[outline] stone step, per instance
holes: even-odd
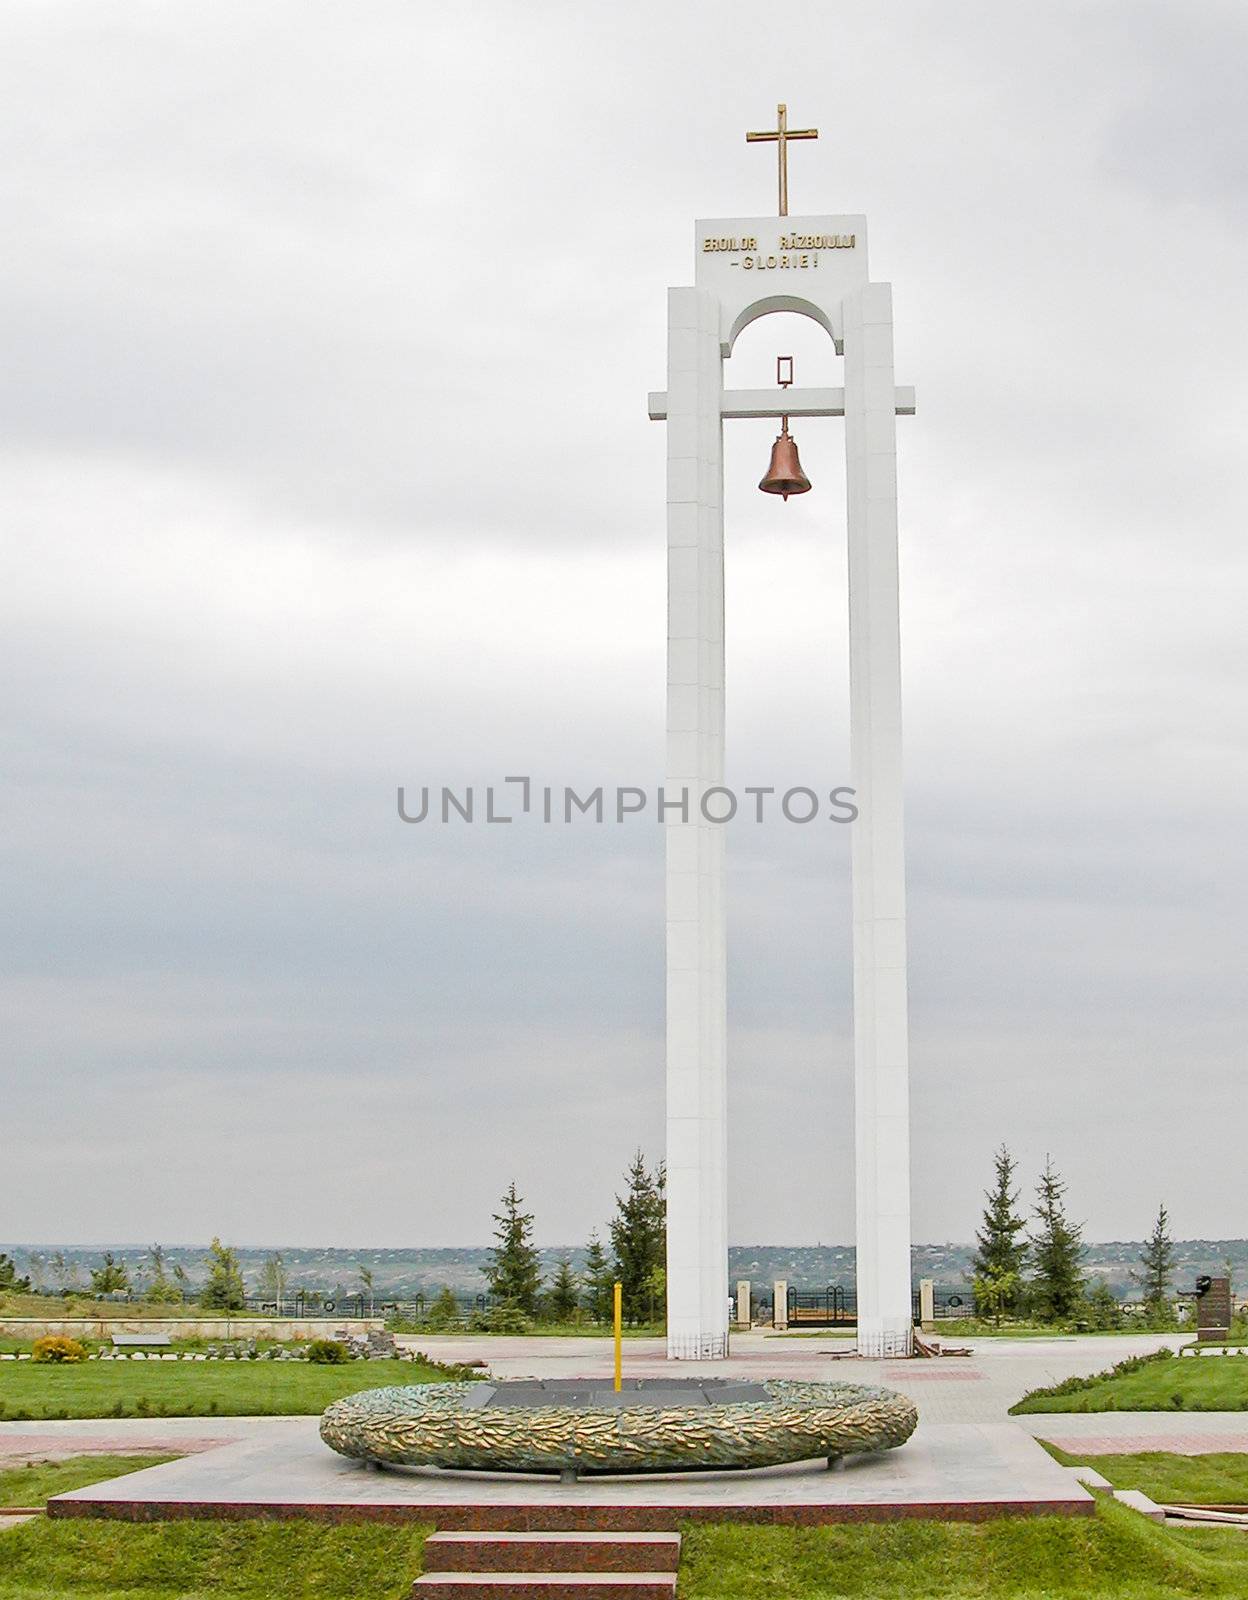
[[[506,1600],[526,1595],[541,1596],[545,1600],[674,1600],[677,1580],[675,1572],[442,1572],[428,1572],[416,1579],[410,1592],[411,1600]]]
[[[681,1540],[680,1533],[652,1532],[510,1532],[450,1531],[433,1533],[424,1544],[424,1572],[476,1572],[675,1573],[679,1564]]]

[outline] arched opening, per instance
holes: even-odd
[[[774,786],[764,827],[735,827],[726,852],[728,935],[730,1237],[738,1241],[737,1196],[767,1238],[806,1243],[854,1238],[852,1072],[849,829],[829,822],[826,790],[848,781],[848,677],[844,423],[840,418],[796,418],[790,423],[812,491],[784,502],[757,489],[780,425],[776,419],[726,419],[723,425],[725,517],[726,783],[740,796],[747,785]],[[826,327],[807,311],[759,304],[738,331],[723,373],[725,390],[775,388],[777,354],[794,356],[796,388],[841,387],[844,366]],[[780,795],[800,784],[824,796],[818,821],[792,824],[779,815]],[[770,1176],[791,1152],[794,1182],[775,1183]]]
[[[744,308],[737,316],[729,329],[727,354],[730,358],[735,352],[737,341],[743,331],[759,319],[777,313],[785,313],[807,318],[816,323],[833,342],[840,354],[843,343],[843,331],[835,326],[828,311],[803,297],[785,294],[766,296]]]

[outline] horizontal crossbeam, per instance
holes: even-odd
[[[720,412],[723,418],[834,417],[844,416],[845,398],[844,388],[745,389],[723,391]],[[896,415],[914,415],[916,410],[915,389],[909,386],[897,386],[895,390]],[[648,394],[648,413],[651,420],[666,420],[668,400],[666,390]]]

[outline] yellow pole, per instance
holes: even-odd
[[[622,1389],[622,1284],[618,1281],[614,1283],[613,1301],[614,1323],[614,1390],[619,1393]]]

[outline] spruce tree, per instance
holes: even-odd
[[[231,1247],[223,1246],[219,1238],[214,1237],[209,1248],[208,1265],[208,1276],[199,1296],[199,1304],[203,1309],[240,1310],[245,1306],[245,1288],[237,1252]]]
[[[623,1312],[627,1322],[634,1323],[664,1314],[660,1274],[666,1264],[666,1219],[665,1168],[660,1164],[653,1173],[647,1170],[643,1153],[638,1150],[626,1176],[626,1194],[616,1197],[616,1216],[609,1225],[616,1275],[622,1286]]]
[[[113,1293],[128,1292],[131,1285],[128,1271],[124,1261],[118,1261],[111,1251],[104,1251],[100,1267],[90,1271],[91,1288],[94,1293],[101,1295]]]
[[[373,1316],[374,1306],[374,1273],[372,1268],[360,1263],[356,1268],[363,1292],[360,1299],[367,1298],[369,1306],[369,1315]]]
[[[451,1288],[444,1284],[429,1309],[427,1321],[431,1327],[446,1327],[459,1321],[461,1316],[460,1306]]]
[[[1105,1279],[1098,1277],[1094,1287],[1087,1299],[1089,1318],[1092,1327],[1099,1331],[1108,1331],[1121,1328],[1123,1319],[1120,1305]]]
[[[147,1253],[152,1268],[153,1280],[146,1294],[146,1299],[153,1303],[177,1303],[182,1297],[175,1284],[171,1282],[166,1271],[166,1261],[164,1247],[158,1243],[150,1246]]]
[[[1046,1164],[1037,1186],[1034,1214],[1039,1229],[1029,1242],[1034,1275],[1029,1286],[1032,1308],[1040,1321],[1059,1322],[1072,1316],[1083,1301],[1084,1281],[1080,1268],[1083,1252],[1081,1226],[1070,1223],[1065,1214],[1064,1198],[1066,1186],[1052,1165],[1051,1157],[1046,1154]]]
[[[502,1211],[494,1215],[496,1244],[490,1248],[491,1262],[483,1269],[490,1291],[498,1302],[514,1306],[528,1315],[534,1314],[541,1283],[539,1256],[532,1242],[533,1215],[520,1210],[523,1202],[513,1181],[501,1198]]]
[[[590,1236],[586,1252],[585,1268],[583,1276],[583,1305],[596,1322],[602,1323],[610,1320],[613,1314],[613,1300],[614,1268],[595,1229]]]
[[[545,1298],[545,1310],[551,1321],[558,1324],[564,1324],[574,1321],[579,1310],[579,1284],[568,1257],[564,1256],[558,1259],[555,1274]]]
[[[1167,1208],[1162,1203],[1153,1230],[1140,1255],[1141,1271],[1132,1273],[1132,1279],[1142,1287],[1143,1301],[1151,1321],[1164,1323],[1173,1317],[1170,1293],[1174,1267],[1174,1247],[1168,1230],[1169,1222]]]
[[[1026,1220],[1014,1210],[1020,1194],[1014,1186],[1015,1163],[1004,1143],[994,1155],[995,1179],[993,1187],[985,1193],[986,1204],[981,1226],[976,1235],[977,1248],[972,1264],[976,1282],[976,1297],[980,1310],[987,1310],[999,1321],[1002,1313],[1017,1310],[1021,1277],[1028,1251],[1027,1239],[1022,1235]]]

